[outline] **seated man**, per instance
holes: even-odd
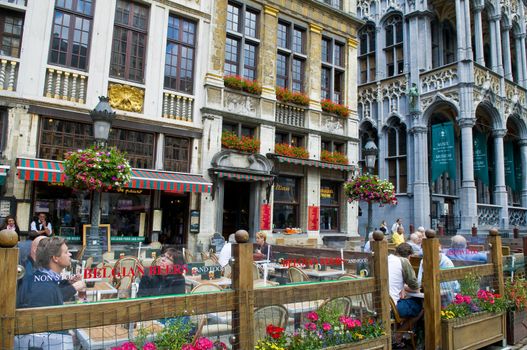
[[[397,231],[392,234],[392,243],[393,243],[397,246],[404,242],[405,242],[405,236],[404,238],[405,231],[403,226],[401,224],[397,229]]]
[[[485,252],[471,251],[467,249],[467,242],[465,238],[460,235],[454,235],[451,240],[451,248],[447,249],[445,253],[451,260],[474,261],[484,263],[488,262],[487,253]]]
[[[218,261],[219,263],[222,267],[223,268],[227,265],[229,261],[232,256],[232,244],[236,244],[235,235],[234,233],[230,234],[228,238],[228,242],[223,246],[219,254]]]
[[[454,280],[455,281],[440,282],[441,307],[445,307],[451,303],[454,298],[456,294],[460,292],[460,287],[459,282]],[[440,246],[439,257],[440,258],[439,267],[441,269],[445,269],[454,267],[453,263],[446,255],[441,252],[441,248]],[[422,283],[423,271],[423,262],[421,259],[418,275],[418,281],[420,287]]]
[[[422,239],[419,233],[412,233],[410,236],[410,241],[407,243],[412,247],[413,253],[413,255],[420,256],[420,258],[423,254],[421,243],[422,243]]]
[[[182,253],[173,248],[167,248],[162,256],[157,260],[156,265],[145,270],[145,274],[141,279],[137,295],[138,297],[153,296],[176,294],[185,294],[185,279],[183,275],[185,265]]]
[[[423,299],[415,297],[406,298],[406,292],[419,292],[419,286],[413,269],[407,257],[411,255],[414,252],[408,243],[402,243],[396,248],[395,255],[391,254],[388,257],[388,267],[389,293],[394,302],[401,317],[406,318],[410,318],[418,316],[421,312]]]
[[[371,253],[371,242],[374,241],[373,236],[373,232],[374,231],[370,232],[368,236],[368,240],[365,244],[363,250],[363,252],[367,253]]]

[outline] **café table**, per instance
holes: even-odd
[[[119,291],[109,283],[104,281],[95,282],[93,287],[86,288],[86,293],[88,301],[96,301],[104,295],[106,299],[107,298],[117,297]]]
[[[328,269],[324,271],[312,269],[303,269],[302,271],[308,275],[308,276],[317,278],[321,280],[325,278],[334,277],[340,276],[346,274],[346,270],[339,270],[328,268]]]

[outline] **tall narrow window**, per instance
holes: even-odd
[[[57,0],[55,6],[51,44],[49,59],[50,63],[81,70],[87,70],[90,37],[92,28],[94,4],[94,0]]]
[[[387,76],[389,77],[403,73],[404,67],[403,44],[403,32],[402,17],[396,15],[387,20],[385,27],[385,49]]]
[[[292,228],[299,227],[300,218],[299,217],[299,195],[300,191],[298,178],[290,177],[277,177],[275,181],[274,188],[273,222],[273,228],[277,230],[283,230],[287,228]]]
[[[388,180],[394,184],[397,193],[406,193],[407,189],[407,178],[406,149],[406,126],[398,121],[390,126],[387,131],[388,153],[386,160],[388,168]]]
[[[344,103],[344,83],[345,61],[345,44],[334,39],[333,38],[323,37],[321,50],[322,54],[321,85],[321,91],[322,99],[327,99],[340,104]]]
[[[361,30],[359,34],[360,42],[359,54],[358,61],[359,59],[360,79],[360,83],[366,83],[375,80],[375,73],[376,69],[375,60],[376,39],[375,36],[376,32],[374,24],[368,24]]]
[[[187,93],[192,95],[193,90],[194,60],[195,54],[196,26],[195,22],[173,15],[169,17],[166,52],[164,84],[165,88]]]
[[[320,187],[320,231],[339,231],[340,217],[339,213],[340,203],[340,183],[331,181],[322,180]]]
[[[259,40],[259,32],[258,28],[259,24],[259,11],[242,4],[229,1],[227,11],[227,35],[225,47],[225,58],[224,71],[226,75],[241,75],[246,78],[251,80],[255,80],[257,76],[257,63]]]
[[[190,140],[185,138],[167,136],[165,137],[164,152],[164,170],[170,171],[183,172],[188,172],[190,163]]]
[[[304,88],[303,84],[305,71],[305,62],[307,57],[305,54],[305,29],[288,22],[282,21],[278,22],[277,41],[278,50],[277,55],[277,85],[284,88],[297,92],[303,92]]]
[[[144,71],[146,51],[147,34],[149,10],[147,7],[134,2],[122,0],[117,0],[114,28],[110,72],[110,76],[141,83],[144,81]]]
[[[23,26],[24,18],[24,14],[4,9],[0,13],[0,55],[14,57],[20,57],[20,50]]]

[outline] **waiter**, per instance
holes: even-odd
[[[39,234],[37,235],[51,236],[52,232],[52,228],[51,223],[48,222],[47,218],[46,213],[39,213],[38,215],[38,219],[33,221],[30,226],[31,231],[35,231]]]

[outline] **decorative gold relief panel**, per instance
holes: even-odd
[[[144,99],[144,90],[132,86],[121,84],[110,84],[108,90],[109,102],[112,107],[120,110],[141,113],[143,109]]]

